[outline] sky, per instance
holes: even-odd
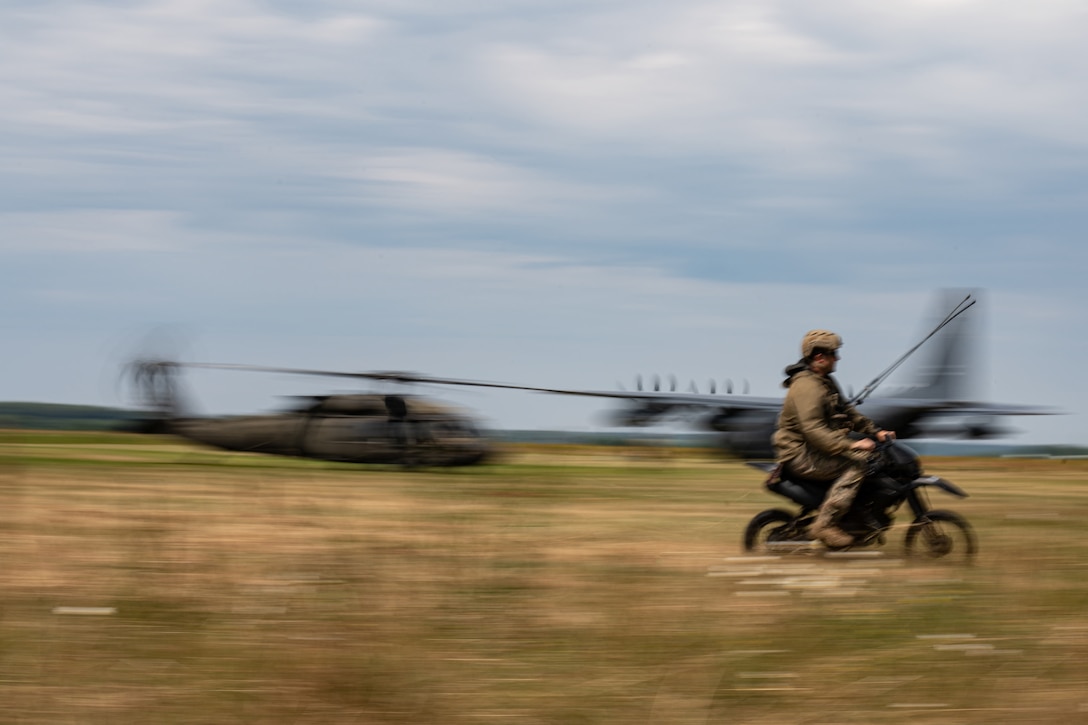
[[[408,370],[431,375],[555,387],[611,389],[657,373],[774,395],[806,329],[830,328],[846,339],[838,379],[858,389],[924,336],[939,289],[979,289],[983,358],[975,383],[984,401],[1059,406],[1067,415],[1015,420],[1019,443],[1088,443],[1088,395],[1077,366],[1088,357],[1088,246],[1081,240],[1088,208],[1088,6],[1078,0],[824,0],[578,0],[98,0],[7,0],[0,9],[0,294],[6,363],[0,399],[118,406],[133,402],[117,384],[120,366],[134,356],[341,370]],[[600,425],[602,402],[540,394],[441,389],[424,391],[471,410],[491,427],[591,429]],[[253,412],[282,404],[280,396],[343,391],[342,381],[209,370],[188,376],[199,407],[209,413]]]

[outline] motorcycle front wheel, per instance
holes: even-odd
[[[911,525],[906,534],[905,541],[906,556],[918,559],[937,559],[957,563],[971,563],[977,551],[977,542],[971,526],[962,516],[949,511],[933,510],[917,518]]]
[[[743,545],[745,551],[755,553],[770,553],[775,550],[775,544],[788,542],[794,540],[791,534],[794,515],[787,511],[780,509],[770,509],[757,514],[748,524],[744,532]]]

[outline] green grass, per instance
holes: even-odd
[[[1088,463],[934,459],[926,467],[966,488],[969,500],[934,496],[934,505],[963,513],[975,527],[982,550],[974,567],[908,563],[899,558],[902,532],[896,532],[881,559],[832,559],[808,555],[769,560],[742,556],[738,546],[745,522],[758,511],[781,503],[761,491],[759,473],[739,463],[715,461],[689,451],[652,459],[627,457],[621,450],[516,447],[500,465],[447,471],[396,471],[205,451],[157,439],[154,446],[90,434],[0,441],[0,526],[6,580],[0,592],[0,723],[235,722],[376,723],[1070,723],[1088,714],[1088,590],[1083,584],[1088,563]]]

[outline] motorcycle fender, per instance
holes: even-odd
[[[952,495],[962,498],[968,497],[967,493],[951,482],[938,476],[921,476],[913,481],[913,487],[928,486],[934,486],[939,488]]]

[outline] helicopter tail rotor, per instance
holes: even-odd
[[[134,432],[145,433],[165,433],[170,431],[171,422],[182,415],[182,409],[179,375],[181,366],[173,361],[150,359],[137,359],[125,365],[121,373],[121,381],[128,386],[129,397],[136,406],[144,411],[143,416],[134,421],[130,427]]]

